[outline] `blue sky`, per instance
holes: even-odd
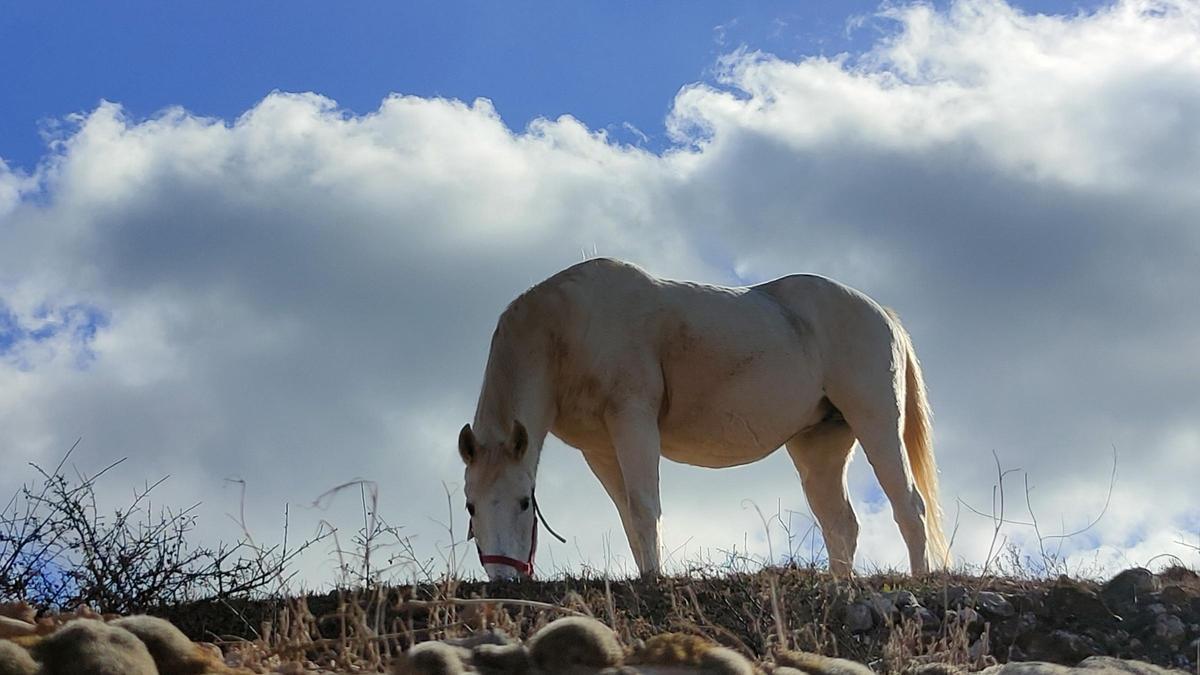
[[[245,480],[252,529],[269,541],[285,504],[303,505],[339,482],[365,476],[380,482],[381,506],[430,558],[446,552],[444,484],[453,492],[463,475],[453,441],[473,410],[496,316],[517,293],[591,252],[630,260],[659,275],[718,283],[752,283],[795,272],[821,273],[861,289],[899,311],[913,337],[928,381],[948,521],[962,502],[987,509],[995,476],[992,453],[1029,476],[1039,520],[1070,531],[1089,523],[1104,505],[1112,448],[1118,449],[1118,482],[1103,522],[1067,547],[1075,572],[1140,564],[1195,539],[1200,443],[1200,315],[1185,311],[1200,296],[1197,176],[1200,168],[1200,0],[1122,0],[1104,3],[961,0],[955,3],[718,3],[380,3],[8,3],[0,14],[0,425],[0,454],[18,464],[54,461],[80,436],[76,459],[84,471],[129,456],[107,484],[118,501],[132,486],[170,474],[172,500],[203,503],[203,536],[229,537],[230,478]],[[719,471],[663,465],[664,538],[682,561],[743,545],[765,554],[760,521],[744,500],[806,518],[804,495],[784,452],[756,464]],[[626,551],[614,509],[575,451],[551,440],[540,466],[538,501],[570,544],[544,539],[546,564],[598,566]],[[904,547],[866,461],[851,464],[850,485],[862,524],[861,566],[906,567]],[[958,562],[978,565],[991,544],[991,522],[965,513],[954,551]],[[340,513],[293,509],[296,532],[324,517],[357,526],[353,503]],[[1030,532],[1014,525],[1004,536],[1035,551]],[[0,472],[0,496],[26,477]],[[65,141],[49,156],[39,129]],[[871,59],[823,60],[846,51]]]
[[[422,2],[120,2],[116,3],[6,2],[0,20],[0,134],[0,159],[29,170],[46,150],[38,129],[68,114],[90,110],[102,99],[120,102],[133,116],[146,116],[176,104],[198,115],[234,118],[272,91],[316,91],[359,113],[373,110],[388,93],[491,100],[510,127],[521,130],[530,119],[570,114],[626,143],[640,140],[623,126],[629,123],[648,136],[650,148],[665,144],[663,123],[676,91],[685,83],[706,79],[715,58],[742,45],[788,58],[854,52],[869,47],[879,34],[878,22],[849,28],[851,17],[869,15],[881,5],[874,0],[730,2],[587,2],[574,3]],[[1014,4],[1030,11],[1069,14],[1102,4],[1094,0],[1032,0]]]

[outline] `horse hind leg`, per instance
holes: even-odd
[[[906,544],[913,574],[925,574],[930,567],[927,551],[926,508],[924,500],[916,486],[902,437],[901,426],[902,412],[894,397],[887,402],[877,401],[889,397],[876,396],[876,402],[872,405],[869,397],[850,404],[834,400],[857,437],[892,508],[894,519]]]
[[[826,547],[831,572],[837,576],[848,577],[852,572],[859,528],[857,518],[850,500],[846,480],[846,470],[852,454],[855,437],[849,426],[842,420],[823,422],[798,434],[786,443],[787,450],[800,476],[807,501],[821,528]]]

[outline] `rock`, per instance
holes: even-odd
[[[479,631],[463,637],[451,638],[444,640],[445,643],[453,646],[469,649],[483,645],[497,645],[502,646],[515,644],[516,642],[513,638],[503,631],[496,628],[490,628],[485,630]]]
[[[620,666],[624,656],[624,652],[614,632],[604,624],[589,617],[573,616],[557,619],[538,630],[526,643],[532,664],[544,672],[569,672],[586,667],[600,669],[611,666]]]
[[[944,663],[931,663],[914,666],[906,669],[902,671],[903,675],[966,675],[966,670],[962,667]]]
[[[860,663],[845,659],[829,657],[807,652],[784,651],[776,655],[775,660],[779,667],[774,672],[779,675],[780,669],[787,668],[811,675],[876,675],[871,669]]]
[[[1114,627],[1123,620],[1111,611],[1099,594],[1085,586],[1063,578],[1047,593],[1047,610],[1060,617],[1074,621],[1085,621],[1090,624],[1097,624]]]
[[[1163,613],[1158,615],[1155,624],[1154,630],[1156,637],[1172,645],[1174,645],[1182,641],[1186,634],[1186,629],[1181,619],[1177,615]]]
[[[1166,607],[1161,603],[1153,603],[1146,607],[1146,611],[1153,615],[1157,616],[1166,613]]]
[[[1082,661],[1077,667],[1073,668],[1054,663],[1040,662],[1014,662],[990,667],[981,671],[979,675],[1179,675],[1173,671],[1140,661],[1128,660],[1102,656],[1093,656]]]
[[[37,626],[22,620],[0,615],[0,639],[3,639],[34,634],[37,630]]]
[[[952,625],[964,626],[971,629],[975,629],[982,626],[983,620],[979,612],[969,607],[965,607],[955,610],[947,610],[945,618],[946,623]]]
[[[462,648],[455,647],[439,642],[426,642],[414,646],[396,659],[392,666],[392,675],[460,675],[466,672],[463,663]]]
[[[978,663],[987,655],[988,643],[982,639],[978,639],[971,643],[968,648],[968,655],[971,660]]]
[[[890,599],[879,593],[875,593],[870,597],[869,602],[871,607],[881,621],[886,623],[893,620],[897,611],[895,603]]]
[[[960,608],[966,605],[970,597],[968,589],[962,586],[951,586],[946,589],[944,597],[947,609],[955,609]]]
[[[714,675],[758,675],[757,671],[749,659],[728,648],[721,647],[698,636],[676,633],[665,633],[650,638],[628,658],[624,668],[626,673],[660,674],[693,672]],[[821,675],[815,671],[808,671],[812,675]],[[546,672],[567,672],[555,670]],[[832,672],[827,675],[840,675]],[[813,655],[817,659],[825,658]],[[777,655],[777,662],[782,657]],[[577,670],[571,672],[585,672]]]
[[[36,623],[36,610],[30,605],[23,601],[18,602],[10,602],[0,603],[0,616],[16,619],[31,624]]]
[[[882,594],[882,596],[893,603],[895,607],[902,609],[909,606],[919,606],[919,603],[912,592],[904,590],[894,591]]]
[[[757,670],[750,660],[731,649],[719,647],[710,650],[703,655],[699,664],[700,672],[716,675],[755,675]],[[829,675],[842,675],[839,673],[832,673]]]
[[[1082,661],[1075,671],[1086,671],[1080,675],[1096,675],[1105,674],[1118,675],[1122,674],[1133,675],[1179,675],[1172,671],[1149,663],[1133,660],[1121,659],[1105,656],[1092,656]]]
[[[939,618],[930,610],[919,605],[911,605],[903,608],[902,613],[905,618],[910,621],[915,621],[920,625],[923,630],[933,630],[937,628],[940,623]]]
[[[1091,638],[1064,630],[1054,630],[1047,635],[1035,633],[1029,647],[1029,656],[1035,659],[1049,661],[1062,664],[1075,664],[1090,656],[1100,655],[1105,651]]]
[[[1119,573],[1103,586],[1100,594],[1110,606],[1121,607],[1132,604],[1136,605],[1143,596],[1159,590],[1160,584],[1154,574],[1147,569],[1138,567],[1125,570]]]
[[[1056,630],[1051,633],[1051,639],[1057,642],[1063,649],[1064,655],[1071,661],[1080,661],[1088,657],[1102,654],[1103,650],[1092,638],[1062,630]]]
[[[1160,599],[1164,602],[1179,608],[1185,607],[1188,603],[1190,598],[1186,590],[1177,585],[1171,585],[1163,588],[1159,595]]]
[[[1059,664],[1036,661],[1012,662],[1004,664],[992,666],[979,672],[979,675],[1072,675],[1073,669]]]
[[[1016,610],[1010,601],[1003,595],[999,593],[990,591],[981,591],[976,598],[976,606],[979,611],[989,618],[1002,620],[1016,616]]]
[[[33,656],[42,662],[44,671],[48,673],[87,673],[91,675],[156,675],[158,671],[151,655],[144,643],[130,632],[95,619],[77,619],[69,622],[33,647]]]
[[[478,672],[487,675],[497,674],[524,673],[531,670],[530,656],[528,651],[523,645],[517,644],[500,645],[496,644],[482,644],[474,647],[471,657],[472,664]]]
[[[133,634],[147,647],[161,675],[200,675],[214,669],[221,663],[220,659],[213,659],[210,653],[198,647],[176,627],[164,619],[143,615],[134,615],[111,621],[109,625],[123,629]]]
[[[40,666],[24,648],[9,640],[0,640],[0,675],[36,675],[39,671]]]
[[[845,613],[844,623],[847,630],[853,633],[861,633],[869,631],[875,626],[875,621],[871,606],[865,603],[860,601],[847,606]]]

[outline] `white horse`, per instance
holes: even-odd
[[[578,449],[615,504],[640,573],[657,574],[661,563],[659,457],[702,467],[730,467],[760,460],[784,445],[798,471],[811,508],[823,532],[832,572],[847,576],[852,570],[859,526],[847,492],[846,470],[857,438],[891,504],[915,575],[945,562],[948,553],[941,526],[935,461],[931,446],[930,415],[921,372],[911,341],[895,315],[856,290],[816,275],[792,275],[751,287],[724,287],[654,278],[631,264],[596,258],[573,266],[534,286],[506,307],[495,330],[474,421],[461,430],[458,445],[465,469],[465,496],[481,560],[490,579],[532,575],[537,531],[534,485],[543,442],[549,432]]]

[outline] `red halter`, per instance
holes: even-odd
[[[532,578],[534,569],[534,560],[536,552],[538,539],[538,526],[539,520],[553,536],[561,542],[566,543],[565,539],[556,533],[546,522],[537,504],[536,497],[531,495],[535,513],[535,517],[531,537],[531,545],[527,560],[521,560],[505,556],[493,555],[485,555],[476,540],[477,551],[481,564],[498,564],[511,567],[524,576]],[[469,526],[468,539],[474,539],[473,520]]]

